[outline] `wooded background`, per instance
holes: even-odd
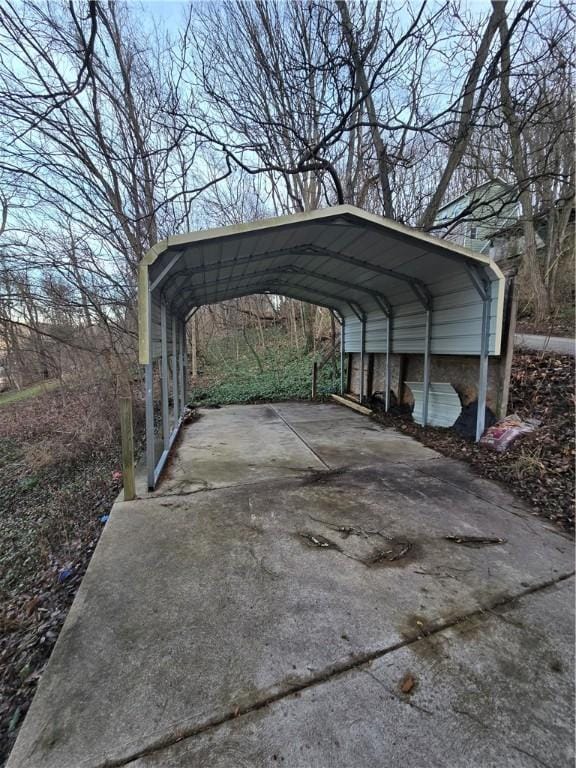
[[[347,202],[433,233],[441,203],[487,180],[501,178],[515,189],[525,247],[520,276],[525,310],[540,322],[555,313],[563,285],[573,282],[570,242],[574,193],[573,104],[574,6],[564,2],[495,3],[473,8],[462,2],[279,2],[220,2],[183,4],[164,17],[158,5],[97,2],[60,3],[6,0],[0,8],[0,353],[8,386],[96,369],[103,375],[134,371],[136,342],[135,304],[137,264],[151,245],[172,234]],[[200,361],[215,336],[257,328],[274,318],[294,344],[308,351],[322,338],[334,342],[334,329],[325,311],[289,300],[251,297],[201,309],[189,331],[191,345]],[[536,249],[536,220],[547,219],[549,236],[544,255]],[[467,206],[447,226],[474,219],[473,207]]]

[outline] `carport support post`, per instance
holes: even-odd
[[[152,332],[151,310],[152,304],[152,292],[148,286],[147,293],[147,298],[149,310],[147,314],[147,326],[146,330],[147,342],[148,361],[145,365],[145,411],[146,433],[146,454],[147,476],[147,485],[149,490],[153,490],[154,486],[155,458],[154,398],[154,393],[153,388],[154,384]]]
[[[154,410],[153,387],[153,364],[150,350],[150,362],[145,365],[145,405],[146,427],[146,450],[147,480],[148,490],[154,489],[155,452],[154,427]]]
[[[178,362],[178,345],[177,322],[177,318],[173,314],[171,323],[172,327],[172,383],[173,411],[173,429],[177,426],[179,419],[179,413],[180,409],[179,404]]]
[[[344,372],[345,364],[345,341],[344,337],[345,333],[345,319],[346,318],[342,317],[341,327],[340,346],[340,392],[343,396],[345,387],[345,376]]]
[[[179,383],[180,405],[180,415],[182,416],[186,404],[184,386],[184,365],[185,343],[185,324],[179,321],[178,330],[179,345],[178,350],[179,372]]]
[[[161,395],[162,417],[163,439],[163,446],[165,451],[169,450],[170,440],[169,411],[168,367],[167,332],[167,316],[166,303],[162,297],[161,304]]]
[[[479,373],[476,430],[476,443],[480,440],[485,428],[485,417],[487,393],[489,349],[491,302],[491,283],[484,270],[469,268],[469,273],[473,284],[482,299],[482,316]]]
[[[490,322],[490,311],[491,307],[490,284],[488,283],[484,288],[482,319],[481,341],[479,374],[477,412],[476,435],[476,442],[479,442],[485,428],[485,418],[487,391],[488,371],[488,365]]]
[[[364,369],[365,347],[366,318],[363,314],[362,314],[360,330],[361,331],[360,346],[360,375],[359,398],[360,403],[364,403]]]
[[[390,359],[391,337],[391,319],[390,314],[388,314],[386,320],[387,345],[386,346],[386,374],[385,385],[386,389],[385,394],[385,411],[388,412],[390,408],[390,400],[391,378]]]
[[[430,348],[431,326],[431,310],[428,306],[426,310],[425,341],[424,356],[423,389],[423,403],[422,422],[424,427],[426,427],[428,422],[428,409],[429,399],[430,377]]]
[[[184,321],[182,331],[182,342],[183,384],[182,392],[183,394],[183,406],[186,407],[188,398],[188,364],[187,341],[187,325]]]

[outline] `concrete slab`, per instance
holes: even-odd
[[[548,521],[532,511],[528,504],[512,494],[504,485],[476,475],[469,465],[451,458],[440,456],[433,461],[424,463],[418,465],[418,471],[433,476],[470,494],[477,496],[493,505],[518,516],[527,524],[531,524],[534,530],[543,529],[553,533],[562,538],[572,541],[572,537]],[[528,521],[532,516],[532,523]]]
[[[426,748],[436,762],[407,762],[456,766],[470,754],[490,756],[491,762],[461,765],[499,765],[493,754],[520,766],[517,747],[508,747],[465,714],[442,715],[445,692],[433,702],[438,721],[387,692],[366,672],[358,673],[350,689],[328,690],[365,662],[394,657],[424,635],[440,636],[465,616],[495,607],[567,577],[574,569],[573,543],[542,527],[529,513],[495,504],[487,492],[444,477],[437,453],[419,454],[411,439],[373,426],[361,416],[334,421],[324,418],[324,406],[315,404],[304,420],[303,409],[286,407],[207,410],[195,429],[189,429],[179,450],[214,483],[240,481],[235,486],[174,495],[189,468],[177,462],[156,496],[116,504],[54,651],[12,755],[8,768],[99,768],[129,764],[150,751],[158,765],[171,765],[169,747],[181,739],[195,740],[238,715],[261,718],[272,703],[298,708],[299,699],[287,701],[295,689],[317,696],[299,714],[286,715],[285,727],[253,726],[252,736],[234,731],[199,746],[198,756],[173,765],[245,766],[274,764],[255,742],[279,749],[301,726],[309,752],[279,751],[289,766],[380,765],[404,758],[409,736],[420,759]],[[545,623],[563,649],[573,641],[565,617],[574,615],[571,597],[561,589]],[[282,462],[278,475],[248,482],[246,473],[256,454],[266,461],[268,443]],[[395,446],[393,462],[373,438],[367,466],[356,466],[362,433]],[[503,543],[474,549],[444,539],[451,534],[502,538]],[[330,739],[342,738],[349,728],[353,736],[338,763]],[[219,463],[220,443],[238,459],[241,469]],[[477,663],[455,638],[455,657],[463,665]],[[446,661],[445,673],[455,697],[461,678]],[[326,461],[331,437],[338,444],[329,468]],[[495,710],[509,706],[496,686]],[[562,667],[557,690],[565,691],[568,670]],[[537,750],[540,755],[548,744],[539,730]],[[240,748],[226,747],[226,739],[239,740]],[[465,745],[471,737],[477,742],[472,753]],[[566,750],[563,730],[554,733]],[[351,762],[353,742],[359,758]],[[326,453],[315,455],[322,440]],[[509,654],[518,652],[512,637]],[[252,450],[242,435],[251,434]],[[525,714],[517,711],[519,729]],[[498,619],[499,632],[509,626]]]
[[[515,768],[568,767],[574,765],[572,703],[573,699],[573,625],[563,608],[573,599],[574,585],[573,579],[528,596],[488,614],[477,615],[433,635],[267,705],[135,761],[132,768],[181,768],[204,765],[221,768],[285,765],[294,768],[370,768],[387,765],[401,765],[411,768],[430,766],[457,768],[510,766]],[[409,673],[416,682],[409,695],[401,692],[401,683]]]
[[[198,409],[199,417],[191,423],[183,427],[182,433],[169,464],[154,495],[189,493],[244,483],[250,483],[298,474],[304,471],[326,469],[326,465],[314,453],[294,432],[271,405],[249,405],[245,406],[231,406],[219,409]],[[145,493],[144,477],[139,488],[140,496]]]
[[[438,454],[407,435],[402,434],[392,429],[385,428],[369,418],[358,414],[357,419],[344,421],[333,421],[312,419],[292,424],[298,435],[330,467],[339,467],[385,463],[424,461],[437,458]]]
[[[345,420],[348,422],[354,422],[358,424],[365,424],[370,422],[366,417],[344,406],[329,402],[323,403],[320,408],[316,402],[299,401],[301,402],[274,403],[272,406],[279,416],[288,420],[290,424],[297,425],[303,422],[316,421],[335,422]]]

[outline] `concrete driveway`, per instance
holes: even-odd
[[[506,766],[559,768],[573,765],[574,558],[572,541],[538,518],[500,487],[475,477],[468,468],[338,405],[290,403],[203,410],[199,420],[188,425],[157,493],[115,505],[12,753],[9,768],[99,768],[130,765],[134,768],[248,768],[280,765],[289,768],[337,768]],[[468,542],[463,537],[482,537],[486,542]]]

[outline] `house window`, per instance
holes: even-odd
[[[477,239],[477,227],[475,226],[471,226],[469,232],[469,237],[474,240]]]

